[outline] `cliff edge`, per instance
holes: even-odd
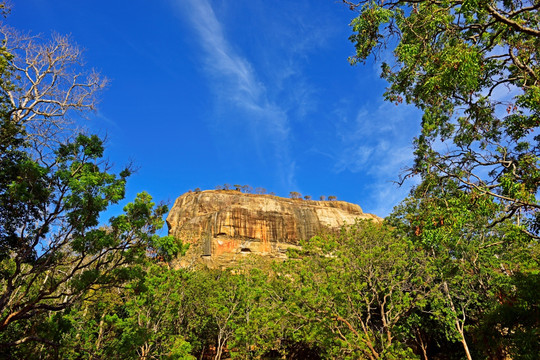
[[[308,239],[324,230],[335,230],[346,224],[352,224],[357,219],[371,219],[378,221],[383,220],[375,215],[364,213],[358,205],[340,201],[320,201],[291,199],[268,195],[247,194],[232,190],[208,190],[206,191],[185,193],[176,200],[166,220],[169,230],[169,235],[173,235],[191,244],[190,249],[183,262],[201,259],[211,267],[223,267],[234,263],[248,254],[255,254],[280,258],[285,258],[287,248],[298,246],[301,240]]]

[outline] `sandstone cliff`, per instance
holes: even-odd
[[[298,246],[300,240],[307,239],[326,229],[339,229],[344,223],[353,224],[356,218],[382,220],[375,215],[363,213],[361,206],[341,201],[326,201],[296,200],[267,195],[248,194],[227,190],[218,190],[186,193],[177,199],[167,218],[169,234],[176,236],[191,244],[190,250],[185,261],[202,258],[209,266],[218,267],[233,263],[249,253],[275,257],[285,257],[287,248]]]

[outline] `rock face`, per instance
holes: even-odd
[[[285,258],[287,248],[298,247],[301,240],[308,239],[324,230],[338,229],[344,224],[353,224],[356,218],[382,221],[378,216],[363,213],[360,206],[342,201],[326,201],[296,200],[267,195],[247,194],[229,190],[206,191],[186,193],[177,199],[166,220],[169,230],[169,235],[173,235],[192,245],[183,263],[200,259],[212,267],[223,267],[234,263],[248,254],[255,254],[280,258]]]

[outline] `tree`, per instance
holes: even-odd
[[[188,275],[182,270],[172,270],[162,266],[150,265],[147,269],[147,273],[142,284],[133,286],[126,295],[127,300],[124,306],[127,316],[122,318],[115,314],[111,314],[112,325],[118,328],[122,332],[118,339],[111,340],[112,354],[126,358],[134,358],[139,357],[143,359],[162,357],[168,359],[194,360],[195,356],[190,356],[191,346],[184,338],[182,323],[182,301],[185,301],[184,286]],[[124,350],[124,355],[120,352]]]
[[[6,26],[1,26],[0,32],[2,36],[4,50],[11,55],[9,62],[9,86],[2,86],[2,92],[9,107],[8,115],[14,124],[24,126],[26,133],[27,139],[36,151],[43,156],[42,152],[54,142],[61,142],[63,138],[72,134],[74,121],[70,116],[74,112],[81,114],[86,111],[95,109],[99,94],[109,82],[94,70],[86,71],[83,66],[82,52],[79,47],[71,42],[69,37],[55,34],[50,41],[41,41],[38,37],[22,34]]]
[[[291,199],[293,199],[297,200],[302,198],[302,196],[299,192],[293,191],[291,191],[289,195]]]
[[[212,293],[207,304],[208,308],[208,312],[217,327],[216,349],[215,360],[220,360],[226,347],[227,342],[231,339],[234,334],[234,325],[235,321],[242,313],[242,306],[246,289],[243,283],[243,278],[227,272],[223,272],[217,275],[214,279],[210,279],[210,283],[214,291]]]
[[[526,303],[528,296],[526,290],[538,285],[537,269],[539,260],[537,243],[530,241],[530,237],[515,227],[510,219],[491,226],[492,219],[500,216],[501,208],[488,194],[478,192],[468,193],[460,191],[459,186],[454,180],[447,179],[448,183],[435,189],[430,182],[423,182],[415,191],[426,194],[422,197],[409,196],[386,220],[396,229],[397,236],[403,236],[425,252],[427,258],[436,270],[433,274],[435,284],[439,284],[430,301],[431,320],[438,324],[430,329],[422,326],[422,333],[427,342],[445,343],[440,340],[430,342],[442,332],[449,341],[459,341],[468,358],[480,352],[485,356],[499,357],[513,351],[514,346],[504,340],[508,328],[520,328],[521,334],[531,334],[538,329],[539,317],[531,310],[528,322],[513,316],[514,323],[504,321],[500,316],[495,321],[495,315],[508,310],[508,298],[513,303]],[[526,354],[525,349],[531,349],[527,354],[537,354],[536,348],[522,346],[511,357]],[[523,286],[524,290],[517,289],[516,284]]]
[[[119,175],[109,174],[98,161],[104,151],[101,142],[96,136],[90,137],[79,135],[75,141],[62,146],[58,149],[54,167],[44,168],[26,159],[24,165],[32,169],[26,178],[19,176],[16,182],[8,183],[2,195],[1,209],[6,216],[2,218],[2,249],[0,262],[2,290],[0,294],[0,333],[9,334],[10,324],[32,318],[44,312],[61,310],[90,295],[93,288],[111,286],[126,279],[129,275],[129,264],[139,257],[146,255],[146,249],[160,238],[153,233],[163,226],[162,216],[167,212],[167,206],[155,207],[148,194],[140,194],[135,201],[124,208],[125,214],[112,218],[107,228],[97,228],[100,213],[110,205],[123,199],[126,179],[130,172],[124,169]],[[27,341],[36,340],[30,333],[25,338],[12,340],[14,345]]]
[[[258,194],[266,194],[267,192],[267,190],[266,189],[261,187],[257,187],[256,189],[255,187],[255,193]]]
[[[234,320],[234,334],[229,340],[227,346],[234,358],[244,359],[263,358],[271,352],[280,352],[284,356],[289,355],[284,350],[284,341],[288,327],[290,323],[282,308],[283,303],[277,294],[281,292],[276,282],[271,282],[273,261],[271,264],[267,259],[253,257],[235,267],[234,271],[241,292],[242,302],[238,316]]]
[[[126,178],[132,173],[128,167],[117,174],[112,173],[103,158],[103,141],[96,136],[76,135],[68,128],[70,110],[83,111],[94,108],[97,91],[105,84],[94,72],[85,78],[79,70],[81,53],[63,37],[55,36],[50,44],[37,44],[34,38],[13,36],[13,31],[2,28],[4,40],[0,53],[1,90],[0,95],[0,195],[0,354],[7,357],[17,357],[21,345],[36,342],[57,348],[62,331],[55,332],[43,325],[57,314],[86,299],[91,299],[96,290],[116,286],[137,273],[136,261],[147,256],[148,247],[169,253],[182,249],[169,239],[162,239],[154,233],[164,225],[163,217],[168,208],[162,205],[155,207],[150,196],[143,192],[131,203],[124,207],[124,214],[112,218],[107,226],[98,227],[100,214],[111,204],[117,203],[124,198]],[[72,139],[65,141],[64,136]]]
[[[326,199],[327,198],[323,195],[322,194],[319,198],[320,201],[325,201]]]
[[[302,339],[307,342],[314,341],[319,348],[324,350],[324,358],[357,358],[374,359],[415,358],[408,344],[407,318],[413,309],[421,309],[430,291],[431,278],[422,252],[417,252],[404,241],[394,237],[385,227],[370,221],[362,221],[342,229],[341,234],[317,236],[303,243],[303,249],[292,255],[291,259],[277,266],[276,272],[282,283],[283,307],[287,316],[295,320],[290,326],[293,338]]]
[[[337,200],[337,197],[332,195],[331,195],[326,198],[330,201],[334,201]]]
[[[419,1],[395,0],[391,1],[376,1],[344,2],[361,14],[351,23],[354,33],[350,38],[356,48],[356,55],[350,58],[352,64],[362,62],[371,54],[379,54],[386,46],[394,45],[394,64],[382,64],[382,75],[390,84],[385,94],[387,100],[398,103],[403,101],[413,104],[423,111],[421,134],[414,140],[416,161],[404,178],[418,174],[433,181],[448,177],[458,182],[462,191],[486,193],[497,201],[504,210],[496,221],[516,215],[520,215],[522,230],[537,238],[540,228],[539,204],[536,198],[540,184],[539,136],[534,134],[540,123],[540,68],[538,52],[540,48],[540,6],[537,1],[463,1],[459,0],[437,1],[431,0]]]
[[[311,200],[311,196],[309,195],[305,195],[304,198],[306,200]]]
[[[540,47],[540,18],[538,1],[431,1],[397,1],[343,1],[360,15],[351,23],[354,34],[349,38],[356,46],[356,55],[349,59],[354,64],[364,61],[372,53],[377,57],[388,45],[394,48],[394,62],[383,63],[381,76],[390,82],[384,98],[397,104],[404,101],[417,107],[423,112],[421,133],[414,139],[415,162],[403,178],[419,175],[422,183],[413,189],[412,194],[395,212],[394,226],[399,227],[415,245],[426,250],[440,270],[438,277],[442,285],[440,303],[441,324],[461,343],[468,359],[481,347],[479,342],[470,342],[474,330],[476,338],[491,333],[494,348],[500,348],[502,337],[511,328],[522,328],[521,335],[536,332],[538,321],[522,321],[515,318],[516,324],[486,323],[505,306],[501,299],[510,296],[524,296],[518,302],[526,302],[527,289],[539,284],[536,275],[539,269],[538,242],[540,227],[540,207],[537,197],[540,180],[540,135],[533,134],[540,124],[540,71],[538,51]],[[520,348],[517,343],[507,342],[501,349],[502,353],[511,353]],[[523,347],[511,356],[529,356],[536,353],[533,348]],[[511,336],[512,341],[521,341],[518,336]]]
[[[137,358],[148,359],[155,358],[192,360],[196,358],[190,355],[191,347],[184,337],[189,333],[186,323],[186,312],[192,300],[188,298],[190,273],[183,269],[174,270],[161,263],[156,263],[150,260],[144,264],[144,275],[126,283],[120,288],[107,289],[103,288],[96,290],[92,300],[80,302],[61,314],[57,322],[66,324],[60,343],[62,359],[92,359],[117,358],[128,359]]]

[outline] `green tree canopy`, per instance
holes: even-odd
[[[356,46],[356,55],[349,59],[352,64],[362,62],[371,54],[379,55],[388,45],[394,50],[394,61],[382,64],[382,75],[390,84],[385,94],[387,100],[398,103],[404,102],[413,104],[423,111],[421,134],[414,140],[416,161],[405,177],[417,174],[435,181],[444,178],[453,178],[464,191],[478,191],[494,197],[504,210],[503,219],[522,212],[527,223],[524,229],[537,238],[540,228],[537,194],[540,183],[539,145],[540,135],[535,133],[540,123],[540,26],[539,1],[513,1],[437,0],[415,1],[399,0],[395,1],[375,1],[345,2],[360,14],[351,23],[354,34],[349,38]]]
[[[103,141],[95,135],[76,134],[70,126],[69,112],[94,109],[97,92],[106,84],[95,72],[84,76],[79,49],[64,37],[55,35],[50,43],[41,43],[33,37],[19,35],[2,26],[0,33],[4,36],[0,53],[0,358],[27,358],[20,349],[23,344],[39,342],[57,349],[62,333],[59,322],[52,321],[55,315],[94,295],[96,290],[116,286],[136,274],[138,260],[146,258],[148,249],[152,249],[160,256],[168,258],[183,251],[183,246],[176,239],[158,237],[156,233],[164,224],[162,217],[168,211],[165,205],[155,206],[149,194],[143,193],[124,207],[124,213],[110,219],[107,225],[100,226],[100,216],[111,204],[115,204],[124,198],[126,181],[131,172],[128,167],[115,174],[104,159]]]
[[[492,357],[507,353],[515,357],[530,358],[538,353],[534,345],[523,346],[538,330],[537,311],[530,311],[531,319],[495,320],[497,314],[518,313],[528,308],[528,289],[538,286],[540,214],[537,195],[540,182],[540,135],[536,133],[540,124],[540,18],[538,1],[398,0],[396,1],[343,1],[360,14],[351,23],[354,32],[350,39],[356,46],[356,55],[350,58],[352,65],[361,62],[373,54],[377,57],[389,46],[394,54],[392,62],[383,62],[381,76],[390,83],[384,97],[391,102],[413,104],[422,111],[421,133],[414,139],[415,162],[403,178],[420,174],[421,183],[413,189],[412,195],[396,208],[390,219],[397,231],[426,252],[438,270],[435,274],[440,287],[440,297],[431,300],[432,313],[438,318],[437,331],[445,330],[447,338],[461,341],[467,358],[480,354]],[[508,299],[517,305],[512,312]]]

